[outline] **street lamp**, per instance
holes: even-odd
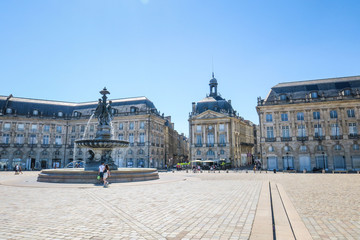
[[[323,167],[324,165],[323,169],[325,172],[325,161],[324,154],[326,153],[322,152],[323,160]]]

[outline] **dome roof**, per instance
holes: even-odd
[[[210,80],[210,84],[217,84],[217,82],[216,78],[213,78]]]
[[[214,97],[207,97],[197,103],[196,108],[196,112],[199,113],[206,112],[204,111],[211,110],[216,112],[227,113],[233,113],[234,111],[230,103],[224,99],[219,96]]]

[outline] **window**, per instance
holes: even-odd
[[[196,126],[196,132],[201,132],[201,126]]]
[[[225,154],[225,151],[224,150],[220,150],[220,154],[223,155]]]
[[[140,133],[140,143],[144,143],[145,141],[145,133]]]
[[[129,141],[130,143],[134,143],[134,135],[135,134],[131,133],[129,135]]]
[[[131,107],[130,110],[131,114],[132,113],[136,112],[136,107]]]
[[[350,118],[354,118],[355,116],[355,110],[353,109],[348,109],[347,112],[348,117]]]
[[[322,129],[321,124],[315,124],[314,127],[314,135],[315,137],[319,137],[323,136],[322,131]]]
[[[134,122],[130,122],[129,125],[129,130],[133,130],[134,128]]]
[[[208,132],[207,139],[207,143],[212,145],[213,143],[214,145],[214,135],[211,131],[209,134]]]
[[[128,153],[130,156],[133,152],[131,149],[129,149]]]
[[[211,150],[210,149],[207,153],[208,156],[214,156],[216,154]]]
[[[285,146],[284,149],[285,152],[290,152],[291,150],[289,146]]]
[[[63,117],[63,112],[59,111],[61,112],[58,112],[58,117]]]
[[[360,149],[358,144],[354,144],[353,146],[353,150],[359,150]]]
[[[201,151],[199,150],[197,150],[197,155],[201,155]]]
[[[318,98],[318,93],[316,92],[311,92],[311,98],[314,99]]]
[[[288,114],[286,113],[282,113],[281,116],[281,121],[288,121]]]
[[[313,119],[317,120],[320,119],[320,112],[313,112]]]
[[[24,129],[24,124],[20,124],[20,122],[17,126],[17,130],[20,131],[24,131],[25,127]]]
[[[11,108],[7,108],[6,111],[7,114],[11,114],[12,113],[12,109]]]
[[[273,146],[269,146],[268,151],[270,152],[274,152],[274,147]]]
[[[80,131],[83,132],[85,131],[85,126],[83,125],[80,126]]]
[[[220,124],[219,127],[219,131],[225,131],[225,129],[224,124]]]
[[[273,127],[271,126],[272,127],[267,127],[267,138],[274,138]]]
[[[62,133],[62,126],[56,126],[56,132],[58,133]]]
[[[287,96],[285,94],[281,94],[280,96],[280,100],[283,101],[287,100]]]
[[[142,149],[140,149],[138,153],[141,155],[143,155],[144,154],[144,150]]]
[[[349,132],[350,136],[356,136],[357,134],[357,128],[356,123],[349,123]]]
[[[70,141],[71,146],[73,146],[75,142],[75,136],[71,136]]]
[[[213,126],[209,125],[211,126],[208,126],[208,129],[211,130],[213,129]]]
[[[71,132],[74,133],[76,128],[74,127],[76,126],[72,126],[71,128]]]
[[[202,145],[202,139],[201,135],[196,135],[196,141],[197,145]]]
[[[76,111],[74,113],[74,117],[80,117],[80,113]]]
[[[37,130],[37,124],[33,124],[32,126],[31,124],[31,130],[32,132],[36,132]]]
[[[334,150],[337,151],[341,150],[341,146],[337,144],[337,145],[334,146]]]
[[[6,131],[10,130],[11,126],[11,124],[9,123],[5,123],[4,122],[3,129]]]
[[[322,145],[318,145],[316,149],[318,151],[324,151],[324,147]]]
[[[90,132],[94,132],[94,125],[90,125]]]
[[[44,125],[43,128],[44,133],[45,132],[49,132],[50,130],[50,126],[48,125]]]
[[[62,137],[60,136],[56,136],[55,139],[55,145],[62,145]]]
[[[302,152],[306,152],[307,151],[307,147],[305,145],[301,145],[300,148],[301,153]]]
[[[306,129],[305,125],[298,125],[298,137],[306,137]]]
[[[282,126],[282,137],[285,138],[289,138],[290,136],[289,130],[289,126]]]
[[[123,134],[119,134],[118,137],[119,140],[124,140],[124,138]]]
[[[47,145],[49,144],[49,135],[45,135],[43,136],[43,140],[42,144]]]
[[[266,114],[266,122],[272,122],[272,114]]]
[[[3,134],[2,139],[2,143],[5,144],[10,144],[10,134]]]
[[[225,134],[220,134],[219,139],[220,144],[225,144],[226,143]]]
[[[297,115],[297,120],[299,121],[303,121],[304,119],[304,113],[302,112],[298,112]]]
[[[334,136],[338,136],[340,135],[339,128],[338,124],[336,122],[335,124],[331,124],[331,135]]]
[[[36,116],[40,113],[39,112],[38,110],[33,110],[33,115]]]
[[[140,124],[140,129],[144,129],[145,127],[145,122],[141,121]]]
[[[20,144],[20,145],[24,143],[24,135],[22,134],[17,134],[16,140],[16,144]]]
[[[331,119],[335,119],[339,116],[337,116],[337,111],[336,110],[332,110],[331,112],[330,110],[330,117]]]
[[[123,123],[119,123],[119,130],[123,130]]]
[[[347,89],[346,88],[343,92],[343,95],[346,96],[350,96],[351,94],[351,90]]]
[[[29,140],[29,144],[33,145],[31,144],[37,144],[37,141],[36,134],[31,134]]]

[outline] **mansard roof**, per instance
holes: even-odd
[[[327,100],[336,100],[339,96],[343,95],[343,90],[350,90],[350,94],[349,97],[358,95],[360,88],[360,76],[351,76],[349,77],[331,78],[325,79],[302,81],[292,82],[288,82],[280,83],[272,87],[266,99],[262,101],[262,105],[267,105],[278,104],[281,102],[285,103],[290,101],[292,103],[311,100],[311,94],[315,92],[318,96],[318,99]]]
[[[216,96],[208,96],[200,101],[196,104],[196,113],[198,113],[199,114],[208,110],[211,110],[216,112],[227,113],[233,113],[234,111],[230,103],[218,95]]]
[[[75,111],[81,112],[83,116],[91,115],[92,110],[94,110],[98,103],[97,101],[91,102],[76,103],[72,102],[68,102],[49,100],[33,99],[17,97],[10,96],[8,97],[4,96],[0,96],[0,113],[6,114],[6,109],[10,108],[18,115],[27,115],[32,114],[34,110],[38,110],[40,116],[56,116],[60,111],[66,116],[72,116]],[[116,109],[121,110],[129,108],[133,106],[141,110],[147,109],[156,111],[154,104],[150,100],[145,97],[132,97],[134,98],[113,99],[111,106]]]

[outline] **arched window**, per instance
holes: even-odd
[[[324,151],[324,147],[322,145],[318,145],[316,149],[318,151]]]
[[[269,146],[268,151],[270,152],[274,152],[274,147],[273,146]]]
[[[337,151],[341,150],[341,146],[337,144],[337,145],[334,146],[334,150]]]
[[[211,150],[210,149],[207,153],[208,156],[214,156],[216,154]]]
[[[224,150],[220,150],[220,154],[223,155],[225,154],[225,151]]]
[[[307,150],[307,146],[303,145],[300,146],[300,151],[302,152],[306,152]]]
[[[213,132],[209,132],[207,136],[207,142],[209,145],[213,145],[214,143],[214,133]]]
[[[59,116],[57,117],[63,117],[63,112],[59,111],[57,115]]]
[[[6,111],[7,114],[10,114],[14,111],[10,108],[7,108]]]
[[[353,146],[353,150],[359,150],[359,145],[358,144],[354,144]]]
[[[36,116],[39,114],[39,111],[35,109],[34,111],[33,109],[33,115]]]
[[[197,155],[201,155],[201,151],[199,150],[197,150]]]
[[[285,152],[290,152],[291,150],[289,146],[285,146],[284,149]]]

